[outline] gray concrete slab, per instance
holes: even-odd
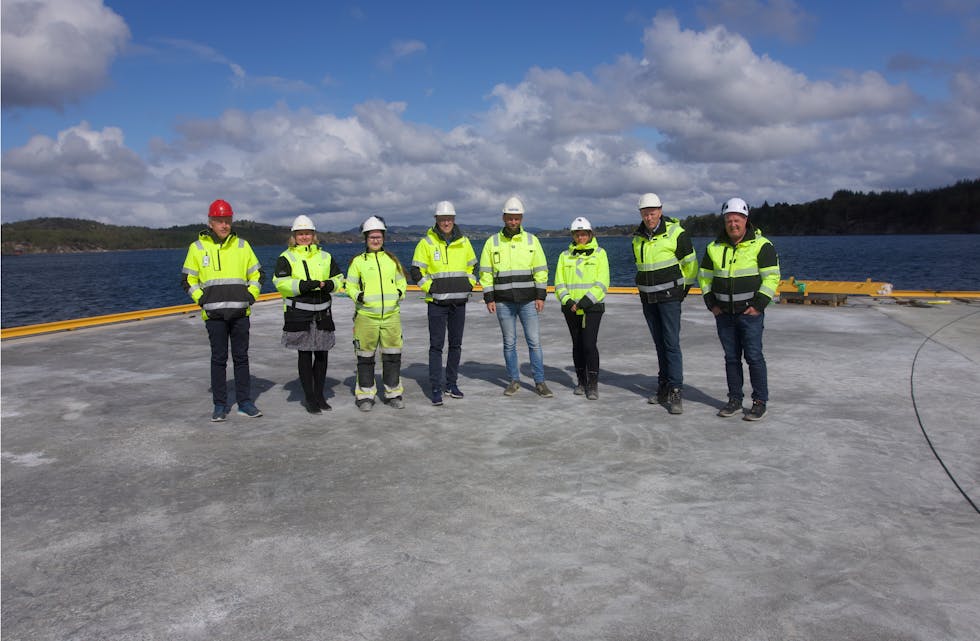
[[[920,309],[854,298],[844,309],[775,305],[767,312],[765,342],[771,382],[770,415],[759,424],[714,416],[725,397],[723,362],[712,319],[697,300],[684,309],[685,413],[676,417],[645,401],[655,381],[656,358],[635,296],[611,298],[601,331],[602,377],[598,402],[571,395],[570,343],[556,303],[550,300],[543,316],[545,360],[555,399],[539,399],[528,387],[511,399],[501,396],[505,376],[496,321],[477,303],[468,310],[461,384],[467,397],[434,409],[425,397],[427,337],[423,304],[413,299],[404,306],[406,410],[356,411],[350,391],[355,360],[348,342],[350,302],[337,302],[340,337],[328,373],[334,411],[311,417],[301,408],[293,354],[279,347],[280,305],[263,302],[254,311],[251,356],[260,420],[234,415],[225,424],[210,424],[206,336],[199,318],[185,316],[7,341],[2,346],[2,628],[4,641],[179,639],[391,639],[593,639],[980,640],[980,518],[932,455],[922,427],[964,492],[980,501],[980,306],[960,303]]]

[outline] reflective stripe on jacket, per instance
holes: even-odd
[[[190,245],[182,268],[184,289],[196,304],[202,306],[202,319],[224,319],[229,320],[250,315],[250,308],[260,293],[262,276],[261,265],[248,242],[232,233],[220,244],[209,229],[200,233],[197,241]]]
[[[662,216],[660,227],[652,236],[648,235],[645,225],[641,223],[632,237],[632,246],[637,269],[636,282],[642,300],[653,303],[680,300],[686,296],[687,291],[696,281],[698,270],[697,259],[690,237],[676,219]]]
[[[346,281],[346,292],[355,302],[355,312],[371,318],[382,319],[399,313],[399,302],[404,298],[407,285],[405,277],[397,264],[385,251],[381,250],[376,252],[364,252],[353,259],[349,268]]]
[[[780,280],[780,271],[776,252],[771,242],[762,235],[761,231],[749,225],[744,238],[736,245],[732,244],[724,232],[714,241],[708,245],[701,263],[698,280],[706,306],[710,309],[717,305],[726,313],[741,314],[749,305],[762,312],[775,296]]]
[[[481,254],[480,265],[480,280],[484,293],[484,301],[488,303],[496,301],[521,303],[536,300],[545,300],[547,292],[548,272],[546,257],[539,241],[536,236],[522,229],[510,239],[499,232],[486,240]]]
[[[440,304],[464,304],[468,301],[470,293],[477,282],[474,273],[477,262],[470,240],[454,227],[454,233],[448,242],[434,229],[429,229],[424,237],[417,244],[414,252],[412,266],[419,287],[425,294],[426,302]]]
[[[563,305],[569,302],[579,303],[577,313],[584,314],[586,309],[590,309],[604,300],[609,286],[609,270],[607,254],[599,245],[594,236],[587,244],[579,246],[572,243],[559,257],[555,272],[555,295]]]

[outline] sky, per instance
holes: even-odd
[[[752,206],[829,198],[839,189],[866,192],[933,189],[980,177],[980,0],[757,0],[509,2],[337,2],[220,0],[2,0],[0,218],[5,222],[48,216],[83,218],[113,224],[164,227],[204,222],[209,203],[219,197],[231,202],[237,217],[286,226],[299,214],[311,215],[320,230],[347,231],[374,214],[395,225],[430,224],[437,201],[453,201],[461,224],[499,224],[503,202],[513,194],[523,198],[527,226],[556,229],[583,215],[599,226],[639,222],[636,204],[641,193],[656,192],[669,216],[714,213],[729,197],[742,197]]]

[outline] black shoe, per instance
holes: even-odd
[[[759,400],[754,400],[752,407],[744,416],[742,420],[753,421],[763,420],[767,413],[766,403]]]
[[[322,412],[318,404],[314,401],[306,401],[304,404],[307,412],[311,414],[321,414]]]
[[[681,394],[681,389],[676,387],[670,389],[667,402],[669,414],[673,414],[678,415],[683,413]]]
[[[738,399],[730,398],[725,406],[718,411],[717,416],[722,417],[730,417],[743,411],[742,403],[742,399]]]
[[[321,410],[328,411],[332,410],[331,406],[324,398],[320,397],[317,401],[318,406]]]

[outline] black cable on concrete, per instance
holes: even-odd
[[[980,313],[980,311],[976,311],[953,320],[949,322],[937,329],[923,340],[916,352],[914,357],[910,374],[910,392],[916,417],[921,431],[926,441],[935,457],[955,487],[973,508],[980,515],[980,508],[969,496],[958,483],[935,448],[924,426],[916,404],[914,390],[914,372],[916,363],[921,349],[938,333],[945,328],[970,316]]]

